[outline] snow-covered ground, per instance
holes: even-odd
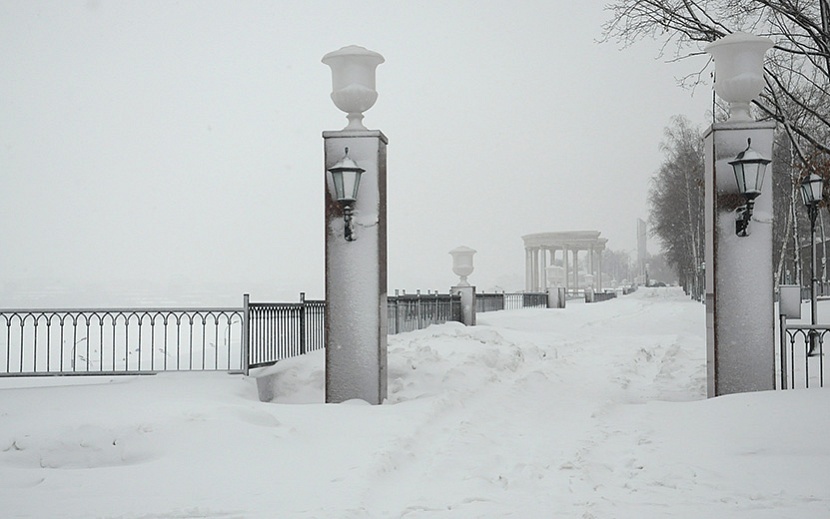
[[[830,518],[830,389],[766,392],[705,399],[704,307],[672,289],[641,290],[632,295],[596,305],[570,302],[565,310],[520,310],[479,314],[479,327],[465,328],[455,322],[389,338],[389,402],[379,407],[353,402],[323,405],[324,361],[322,352],[284,361],[274,368],[274,402],[259,403],[255,380],[223,374],[184,374],[98,379],[61,378],[0,381],[0,517],[75,518],[284,518],[440,517],[593,518]]]

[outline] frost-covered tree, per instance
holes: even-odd
[[[702,132],[682,116],[674,116],[664,133],[664,140],[660,147],[665,157],[659,169],[651,180],[648,199],[650,207],[650,231],[663,242],[663,253],[666,263],[675,270],[680,284],[690,294],[701,295],[703,286],[702,272],[704,252],[704,163]]]
[[[636,276],[636,268],[630,252],[622,250],[618,251],[610,249],[604,249],[602,253],[602,261],[603,273],[609,283],[613,282],[622,283],[623,281],[632,282]]]

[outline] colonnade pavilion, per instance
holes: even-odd
[[[584,288],[588,279],[595,290],[602,290],[602,251],[606,248],[607,238],[601,238],[599,231],[570,231],[566,232],[550,232],[529,234],[522,237],[526,253],[526,292],[544,292],[550,286],[562,286],[569,292],[576,292]],[[549,270],[554,279],[548,279],[549,266],[555,267]],[[593,276],[592,280],[585,275]]]

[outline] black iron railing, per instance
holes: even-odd
[[[824,387],[825,383],[824,354],[824,344],[825,338],[830,331],[830,325],[787,324],[785,319],[781,319],[777,371],[779,375],[778,387],[785,389],[819,387]]]
[[[215,370],[237,372],[243,370],[243,311],[238,308],[145,308],[141,309],[22,309],[0,310],[0,353],[2,360],[0,375],[102,374],[113,373],[153,373],[161,371]]]
[[[244,314],[247,325],[245,342],[248,353],[246,363],[243,369],[246,373],[248,369],[275,363],[280,360],[324,348],[325,344],[324,329],[325,302],[306,300],[302,293],[300,303],[250,303],[248,295],[244,297]]]
[[[387,298],[388,334],[396,334],[424,328],[432,324],[439,324],[450,321],[462,321],[461,299],[459,295],[441,294],[424,294],[390,296]]]
[[[505,310],[505,293],[477,293],[475,298],[476,304],[476,312],[479,313],[492,311]]]
[[[476,312],[483,312],[529,308],[547,308],[547,302],[548,298],[547,293],[537,293],[528,292],[524,293],[476,293]]]
[[[302,293],[298,303],[254,303],[245,294],[242,308],[143,308],[121,309],[0,309],[0,376],[124,374],[141,374],[168,371],[222,371],[247,373],[250,368],[263,366],[325,347],[325,301],[307,301]],[[396,334],[450,321],[463,321],[460,295],[436,294],[391,295],[387,299],[388,334]],[[476,300],[477,312],[517,308],[546,307],[547,294],[527,293],[505,294],[478,294]]]

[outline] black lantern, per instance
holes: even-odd
[[[348,155],[349,150],[346,146],[344,157],[337,163],[327,170],[331,173],[335,190],[335,199],[343,209],[345,225],[344,233],[346,241],[355,241],[352,219],[353,207],[358,194],[360,179],[365,170],[359,167]]]
[[[811,270],[812,268],[810,293],[811,305],[811,324],[815,325],[817,321],[817,306],[816,289],[818,281],[817,276],[816,251],[815,232],[818,213],[818,204],[823,200],[823,177],[813,173],[802,181],[801,186],[802,198],[807,209],[810,220],[811,237],[810,241],[811,249]],[[808,355],[814,355],[818,339],[814,330],[810,330]]]
[[[823,178],[815,173],[812,173],[802,181],[801,186],[802,199],[805,205],[809,207],[817,204],[823,199]]]
[[[738,189],[745,199],[747,203],[738,210],[739,215],[736,224],[736,234],[743,237],[748,235],[747,229],[751,219],[754,201],[761,193],[766,167],[772,161],[761,156],[758,152],[751,148],[751,139],[747,138],[748,145],[746,149],[738,154],[735,160],[729,162],[733,169],[738,187]]]

